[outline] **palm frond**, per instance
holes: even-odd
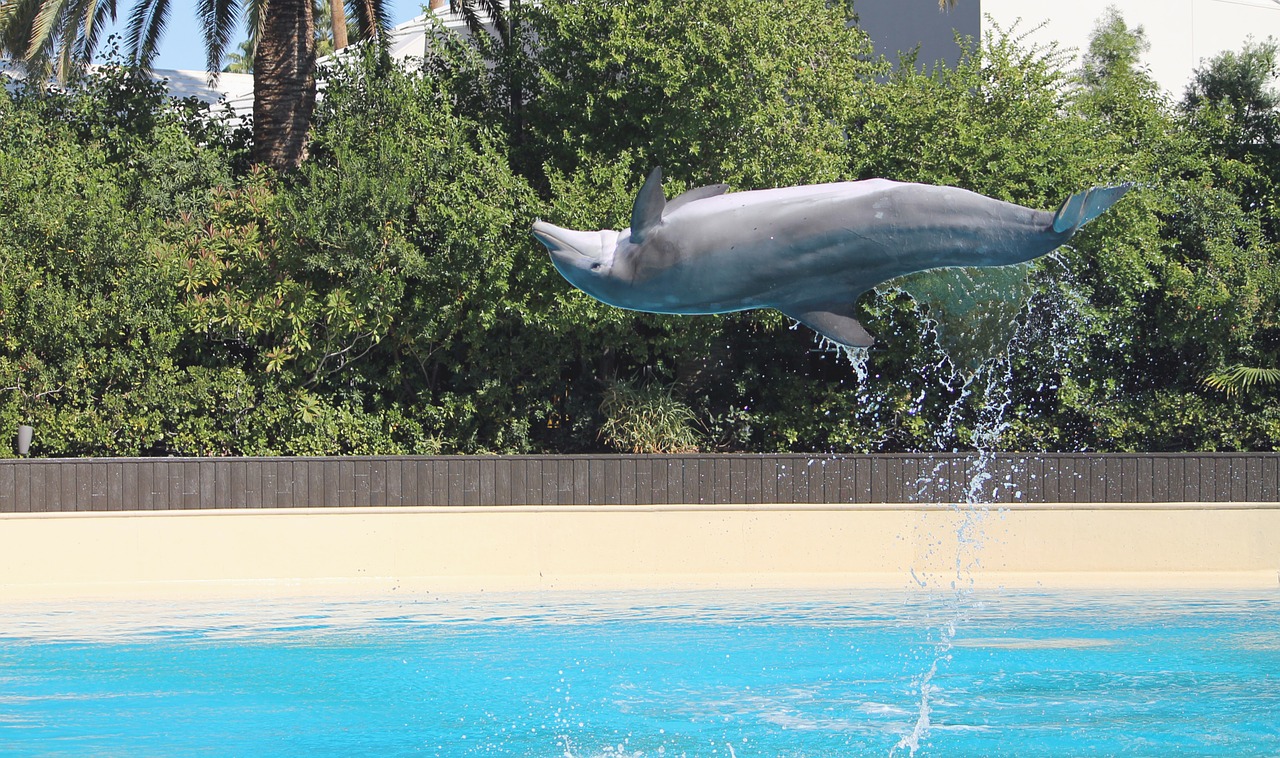
[[[464,22],[473,36],[478,37],[487,33],[484,24],[484,16],[488,16],[504,45],[509,43],[509,29],[506,16],[506,11],[501,0],[450,0],[449,6],[451,12],[462,16]]]
[[[346,5],[348,11],[356,22],[356,39],[365,40],[376,40],[377,44],[384,45],[389,42],[389,33],[392,26],[389,7],[385,0],[347,0]]]
[[[135,63],[144,70],[149,70],[156,53],[166,25],[170,5],[169,0],[139,0],[132,12],[127,29],[126,39],[129,49],[129,53]]]
[[[1269,385],[1280,384],[1280,368],[1267,368],[1246,366],[1237,364],[1214,372],[1203,379],[1202,383],[1207,387],[1221,391],[1229,397],[1233,397],[1256,385]]]
[[[99,40],[101,32],[110,22],[114,22],[117,14],[116,0],[92,0],[86,6],[86,12],[84,18],[84,27],[81,35],[78,54],[80,58],[86,61],[90,60]]]
[[[0,0],[0,53],[6,53],[22,64],[29,74],[41,78],[48,75],[53,63],[59,76],[64,79],[74,65],[90,60],[102,28],[115,18],[116,0]]]
[[[233,0],[199,0],[197,11],[204,37],[207,55],[207,69],[211,78],[215,78],[237,23],[240,11],[238,3]]]
[[[40,4],[33,20],[27,49],[24,57],[28,60],[34,59],[47,49],[56,37],[55,30],[60,26],[65,24],[65,14],[68,3],[64,0],[50,0]]]

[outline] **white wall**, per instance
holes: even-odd
[[[1205,60],[1224,50],[1239,50],[1250,36],[1261,42],[1270,36],[1280,39],[1280,3],[1273,0],[1078,0],[1069,4],[1024,0],[984,0],[981,4],[982,13],[1004,29],[1020,18],[1019,30],[1029,30],[1042,22],[1046,25],[1027,39],[1043,43],[1054,40],[1081,53],[1087,48],[1090,34],[1108,7],[1115,5],[1130,26],[1142,26],[1152,47],[1143,59],[1155,79],[1172,97],[1180,98],[1193,71]]]

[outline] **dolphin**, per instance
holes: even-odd
[[[1071,195],[1056,213],[1031,209],[958,188],[875,179],[730,193],[726,184],[699,187],[666,201],[660,166],[650,174],[635,199],[629,229],[579,232],[536,220],[531,232],[549,251],[555,267],[569,283],[602,302],[625,309],[667,314],[715,314],[762,308],[775,308],[835,343],[848,347],[869,347],[875,340],[855,318],[855,303],[862,294],[885,281],[915,272],[946,267],[1003,266],[1033,260],[1065,244],[1083,225],[1102,214],[1132,188],[1132,183],[1094,188]]]

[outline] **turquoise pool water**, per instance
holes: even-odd
[[[1280,591],[1154,594],[997,592],[968,594],[916,593],[787,593],[771,592],[454,595],[425,595],[365,601],[23,604],[0,608],[0,753],[7,756],[272,755],[613,756],[938,756],[1280,755]]]

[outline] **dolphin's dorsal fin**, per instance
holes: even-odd
[[[688,190],[667,202],[665,212],[669,213],[688,203],[699,200],[724,194],[729,190],[729,184],[715,184]]]
[[[834,342],[847,347],[863,348],[870,347],[875,341],[855,317],[855,304],[860,292],[844,301],[829,303],[809,303],[800,305],[777,307],[781,312]]]
[[[634,204],[631,219],[631,241],[636,244],[642,243],[646,235],[661,222],[666,203],[662,188],[662,169],[660,165],[653,169],[638,194]]]
[[[1093,188],[1073,195],[1066,200],[1055,216],[1052,227],[1055,233],[1073,233],[1085,224],[1101,215],[1129,191],[1134,187],[1133,183],[1126,183],[1119,185]]]

